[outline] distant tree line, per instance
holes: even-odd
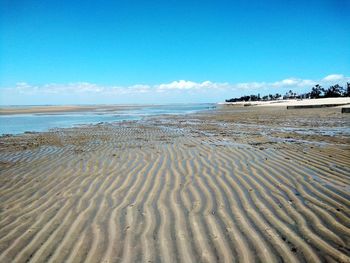
[[[260,101],[264,101],[277,100],[282,98],[285,99],[309,99],[326,98],[341,97],[345,97],[350,96],[350,83],[348,83],[346,88],[342,87],[338,84],[333,85],[326,89],[322,87],[318,84],[312,87],[311,91],[303,94],[298,94],[290,90],[283,96],[277,93],[273,95],[274,94],[265,95],[261,97],[260,94],[256,95],[247,95],[236,98],[232,98],[225,101],[228,102],[237,102]]]

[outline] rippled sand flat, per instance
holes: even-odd
[[[350,262],[350,167],[349,116],[340,114],[338,109],[316,109],[305,111],[279,109],[225,109],[194,115],[152,118],[139,122],[129,122],[59,130],[52,132],[0,138],[0,262],[324,262]]]

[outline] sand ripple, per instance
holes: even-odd
[[[267,147],[263,150],[249,145],[222,144],[222,139],[216,137],[200,136],[196,133],[134,124],[64,131],[59,135],[62,145],[44,145],[40,147],[21,151],[7,151],[0,154],[1,167],[0,186],[0,262],[223,262],[350,262],[350,197],[349,188],[350,178],[348,150],[337,147],[307,147],[292,143],[286,147]],[[74,137],[80,135],[75,139],[84,143],[74,143]],[[85,141],[84,136],[93,139]]]

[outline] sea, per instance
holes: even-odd
[[[216,107],[215,104],[207,103],[203,103],[201,104],[179,104],[157,105],[145,105],[117,106],[112,111],[110,107],[105,107],[101,106],[94,110],[89,111],[49,113],[21,114],[0,115],[0,135],[11,134],[20,134],[26,132],[41,132],[56,128],[68,128],[90,124],[95,124],[103,122],[109,123],[136,120],[140,120],[148,116],[165,115],[170,115],[189,114],[212,109]],[[2,106],[1,109],[11,109],[29,107],[27,106]]]

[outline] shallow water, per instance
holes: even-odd
[[[0,134],[19,134],[28,131],[40,132],[41,131],[46,131],[53,128],[67,128],[85,124],[94,124],[102,122],[116,122],[134,120],[139,120],[144,117],[157,115],[170,114],[186,114],[213,108],[215,104],[182,104],[180,105],[170,105],[150,106],[146,105],[142,106],[134,106],[112,111],[102,108],[94,111],[78,112],[52,113],[46,114],[24,114],[4,115],[0,116]]]

